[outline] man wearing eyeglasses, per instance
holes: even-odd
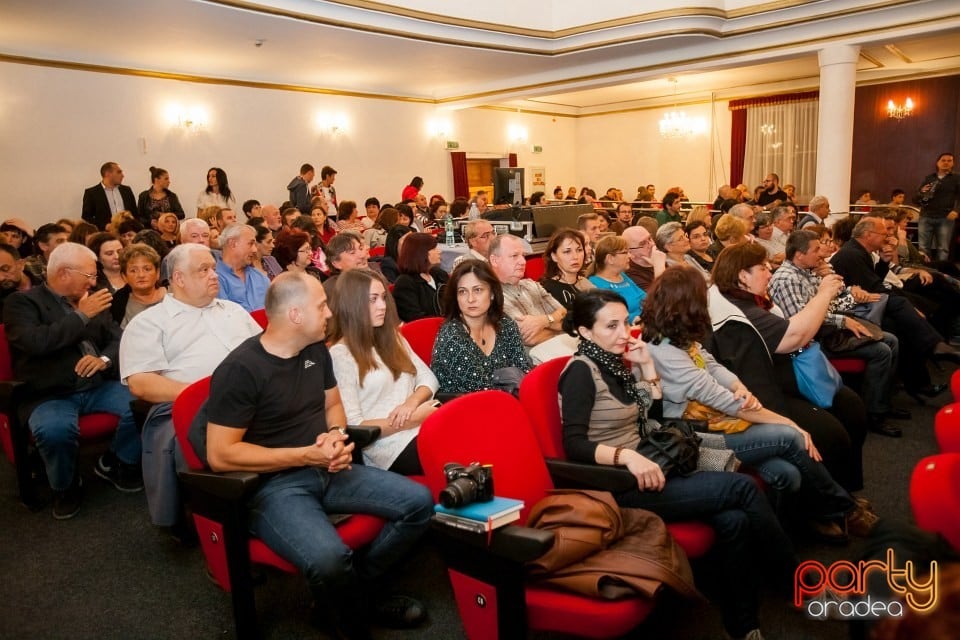
[[[614,222],[610,224],[610,230],[620,235],[623,235],[624,231],[632,225],[634,216],[632,205],[627,202],[620,202],[617,208],[617,218]]]
[[[3,318],[10,347],[15,378],[26,383],[29,390],[18,409],[33,435],[54,494],[53,515],[57,520],[71,518],[80,510],[81,482],[77,468],[78,415],[102,412],[118,415],[120,419],[109,451],[100,457],[94,468],[96,474],[123,492],[137,492],[143,488],[140,472],[140,441],[130,407],[131,395],[117,379],[117,362],[121,330],[110,318],[111,294],[106,289],[90,292],[97,279],[96,255],[82,244],[63,243],[51,251],[47,265],[47,277],[44,285],[11,295],[4,306]]]
[[[666,255],[657,248],[648,230],[639,226],[633,226],[626,229],[621,235],[627,243],[628,256],[630,261],[630,265],[626,273],[640,288],[646,291],[652,281],[666,269]]]
[[[464,227],[463,236],[470,250],[465,254],[456,258],[453,263],[451,270],[467,259],[473,259],[480,260],[484,262],[488,261],[490,246],[492,240],[496,235],[492,226],[488,221],[480,219],[469,221]]]

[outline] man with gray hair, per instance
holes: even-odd
[[[746,223],[746,231],[749,241],[753,242],[754,238],[753,234],[754,232],[756,217],[756,211],[751,205],[744,203],[740,203],[730,208],[729,214],[741,219]]]
[[[490,245],[495,235],[493,227],[487,220],[481,219],[470,220],[464,227],[463,234],[464,239],[470,250],[465,254],[456,258],[453,263],[451,270],[456,267],[463,261],[467,259],[474,259],[487,262],[490,250]]]
[[[234,302],[218,299],[219,281],[210,249],[197,242],[176,246],[166,258],[171,271],[169,294],[158,304],[138,314],[125,329],[120,344],[120,378],[134,396],[153,404],[142,430],[143,478],[151,521],[158,526],[170,527],[176,537],[183,536],[190,526],[182,518],[177,479],[176,452],[177,445],[172,419],[172,404],[181,391],[192,383],[211,374],[218,364],[237,346],[249,337],[260,333],[260,328],[247,311]]]
[[[199,218],[188,218],[181,223],[180,232],[180,241],[181,245],[188,244],[198,244],[209,248],[211,235],[209,226],[207,222]],[[169,262],[170,255],[167,253],[161,262],[160,273],[161,282],[165,282],[169,281],[171,273]],[[215,259],[219,259],[221,252],[215,249],[211,251]]]
[[[219,281],[219,292],[218,297],[236,302],[249,312],[263,308],[267,289],[270,281],[267,275],[252,266],[254,260],[259,257],[256,242],[256,231],[248,225],[235,223],[226,227],[220,234],[221,258],[216,265],[216,270]]]
[[[654,279],[664,272],[666,265],[666,254],[657,247],[649,231],[641,226],[630,226],[623,231],[622,236],[626,242],[630,265],[626,273],[640,288],[646,291]]]
[[[45,284],[10,296],[4,305],[3,320],[12,356],[14,377],[26,384],[27,392],[17,408],[33,435],[54,494],[53,515],[56,519],[72,518],[80,509],[82,483],[77,469],[78,433],[78,415],[101,412],[117,415],[120,419],[109,451],[100,457],[95,466],[95,473],[125,493],[143,490],[140,475],[140,443],[130,406],[131,396],[117,379],[117,361],[121,331],[109,314],[112,297],[106,289],[90,292],[97,279],[97,256],[89,249],[76,243],[64,243],[53,250],[49,257]]]
[[[517,323],[524,344],[534,364],[565,355],[572,355],[577,349],[577,340],[563,332],[562,324],[566,311],[562,305],[538,283],[528,278],[523,278],[526,262],[522,240],[510,234],[503,234],[495,237],[490,247],[489,264],[502,284],[504,303],[504,313]]]
[[[816,225],[825,225],[830,213],[830,204],[827,198],[821,195],[816,195],[808,202],[808,213],[801,218],[797,226],[798,229],[802,229]]]

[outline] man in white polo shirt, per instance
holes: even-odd
[[[137,315],[125,329],[120,346],[120,376],[123,383],[129,385],[132,395],[154,404],[147,418],[142,432],[144,484],[152,523],[159,526],[174,527],[179,526],[180,506],[175,457],[176,442],[171,411],[173,402],[182,390],[192,383],[209,375],[237,345],[262,330],[244,309],[234,302],[217,298],[219,286],[214,257],[204,244],[190,243],[176,247],[169,253],[170,291],[163,301]]]

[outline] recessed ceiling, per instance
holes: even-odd
[[[635,2],[609,2],[595,12],[571,11],[568,3],[540,0],[527,4],[504,0],[458,5],[459,17],[441,15],[450,2],[435,0],[388,3],[359,0],[273,0],[267,3],[242,0],[128,0],[122,3],[111,0],[4,0],[0,5],[0,61],[48,64],[117,73],[160,74],[187,80],[207,80],[393,99],[435,102],[454,108],[481,105],[518,105],[575,115],[724,96],[756,95],[777,88],[815,87],[818,83],[817,49],[833,44],[860,44],[863,48],[858,80],[881,81],[900,76],[946,73],[960,69],[960,15],[953,0],[903,2],[835,0],[820,2],[743,3],[719,0],[684,3],[650,0],[637,15]],[[667,76],[678,77],[675,99]],[[510,14],[509,25],[497,16]]]

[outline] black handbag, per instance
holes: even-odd
[[[645,432],[637,448],[638,453],[657,464],[668,479],[673,475],[688,476],[696,471],[699,459],[701,439],[694,428],[694,422],[680,419],[667,419],[662,422],[661,428]],[[645,424],[641,431],[646,431]]]

